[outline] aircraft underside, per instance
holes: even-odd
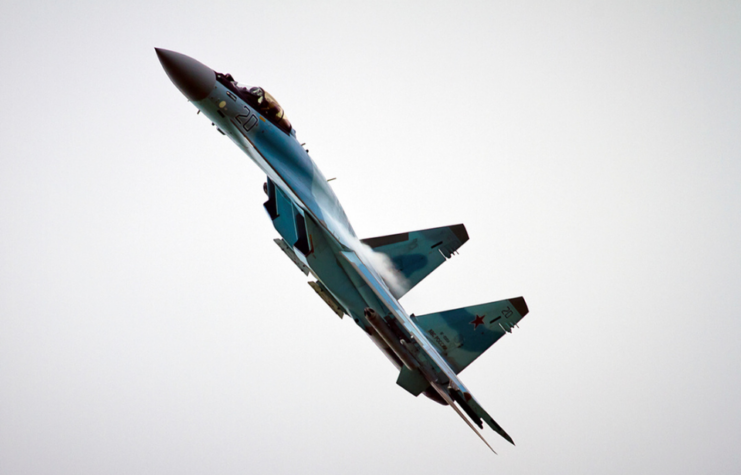
[[[262,88],[241,86],[231,75],[218,73],[189,57],[171,51],[156,49],[167,75],[188,99],[259,166],[268,177],[264,187],[267,198],[264,207],[280,238],[275,240],[279,247],[303,273],[317,279],[308,283],[337,316],[349,315],[399,370],[397,384],[415,396],[423,394],[441,404],[451,406],[491,449],[474,425],[483,428],[484,423],[511,443],[512,439],[491,417],[464,386],[457,375],[517,324],[529,312],[524,299],[520,297],[418,316],[408,314],[397,300],[453,255],[469,238],[463,224],[407,232],[361,240],[357,238],[340,204],[326,180],[295,136],[295,132],[277,101]]]

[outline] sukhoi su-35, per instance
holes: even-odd
[[[340,317],[347,315],[361,328],[399,370],[397,384],[416,397],[423,394],[437,403],[451,406],[491,449],[477,428],[485,424],[511,443],[512,439],[482,407],[458,378],[458,374],[521,320],[529,312],[525,300],[520,297],[418,316],[410,315],[399,303],[400,298],[456,252],[469,239],[465,227],[461,224],[364,239],[358,239],[328,181],[296,137],[296,133],[279,103],[264,88],[244,86],[229,75],[216,72],[192,58],[177,52],[156,48],[160,62],[173,83],[217,128],[251,158],[267,176],[263,189],[268,197],[263,206],[280,237],[274,241],[303,273],[316,280],[308,282],[323,301]]]

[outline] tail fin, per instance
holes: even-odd
[[[397,270],[402,274],[407,283],[407,287],[394,297],[399,298],[407,292],[454,254],[457,249],[469,239],[464,224],[454,225],[365,239],[361,241],[372,248],[376,252],[383,253],[389,257]]]
[[[426,333],[428,338],[446,359],[454,371],[458,374],[506,333],[510,331],[529,311],[524,298],[518,297],[510,299],[419,316],[414,318],[415,324]]]

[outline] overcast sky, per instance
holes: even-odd
[[[171,2],[43,2],[7,0],[0,7],[0,59],[4,97],[0,126],[0,473],[9,474],[488,473],[517,474],[738,473],[741,463],[741,8],[739,1],[527,2]],[[180,94],[160,67],[153,47],[177,50],[251,85],[262,85],[280,101],[312,157],[331,182],[360,238],[464,222],[471,238],[454,257],[401,300],[408,311],[420,314],[524,295],[531,310],[522,323],[461,374],[464,383],[518,444],[514,448],[487,428],[484,433],[500,455],[494,457],[453,411],[399,389],[394,368],[352,321],[336,318],[272,241],[277,235],[263,209],[262,172]]]

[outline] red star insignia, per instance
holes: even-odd
[[[474,320],[469,323],[473,325],[474,325],[474,330],[476,330],[477,329],[479,325],[483,325],[484,323],[484,316],[479,316],[477,314]]]

